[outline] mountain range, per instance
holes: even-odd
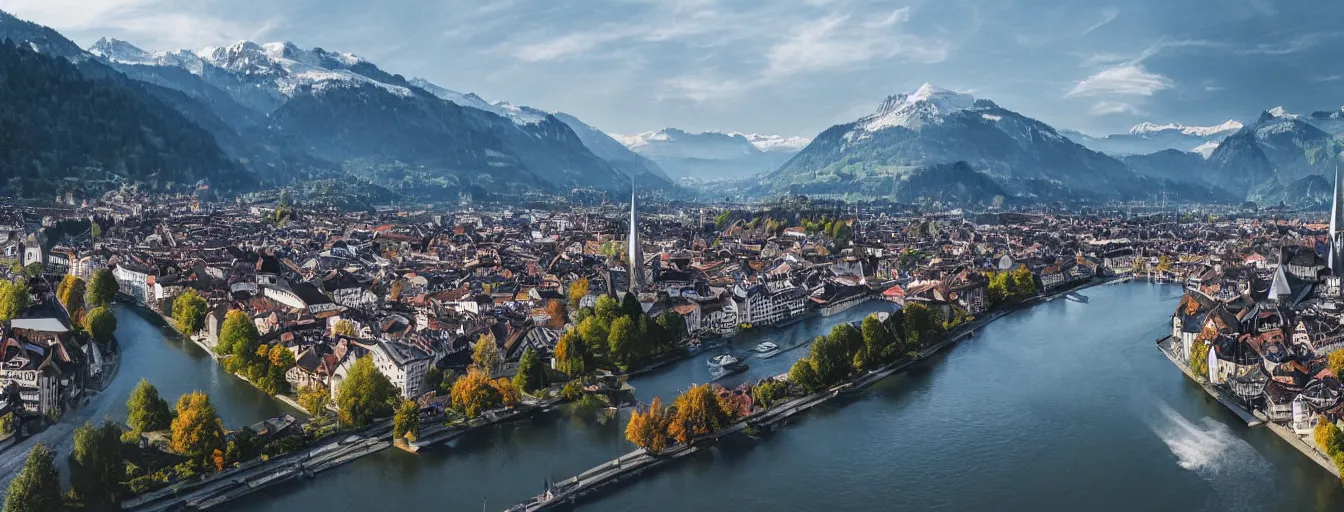
[[[710,182],[739,179],[775,170],[809,142],[806,138],[716,131],[693,133],[674,128],[664,129],[632,135],[610,135],[624,146],[658,164],[674,178],[691,181]]]
[[[912,92],[888,96],[872,114],[826,129],[812,139],[720,131],[697,133],[671,128],[632,135],[608,134],[576,117],[454,91],[423,79],[393,74],[356,55],[282,42],[260,44],[248,41],[197,50],[145,51],[127,42],[103,38],[84,50],[55,31],[0,12],[0,40],[7,40],[0,63],[0,135],[13,142],[0,149],[0,193],[39,197],[76,188],[88,192],[135,183],[157,191],[205,191],[227,195],[284,186],[344,194],[362,201],[427,200],[536,191],[555,193],[579,189],[627,193],[631,187],[676,196],[691,194],[683,185],[708,183],[759,196],[794,193],[955,205],[1155,199],[1315,204],[1328,197],[1328,177],[1341,158],[1344,110],[1295,114],[1275,107],[1250,120],[1232,120],[1213,126],[1142,123],[1127,133],[1096,137],[1058,129],[984,99],[926,84]]]

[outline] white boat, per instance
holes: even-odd
[[[776,344],[767,341],[759,344],[754,348],[755,352],[760,353],[766,353],[776,351],[780,349]]]
[[[721,354],[710,358],[708,362],[711,367],[721,367],[734,364],[740,361],[737,358],[730,354]]]

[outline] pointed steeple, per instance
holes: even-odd
[[[1335,267],[1344,263],[1340,261],[1342,255],[1341,248],[1341,229],[1344,228],[1344,224],[1341,220],[1341,212],[1342,195],[1339,168],[1337,163],[1332,193],[1332,204],[1328,231],[1329,245],[1327,259],[1327,266],[1338,276],[1340,272]]]
[[[642,249],[639,238],[637,207],[637,198],[634,180],[632,175],[632,191],[628,241],[629,277],[630,291],[636,291],[643,286],[644,282]]]

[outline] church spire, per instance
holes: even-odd
[[[1328,233],[1329,245],[1327,259],[1327,266],[1337,275],[1341,274],[1336,266],[1344,264],[1341,260],[1341,249],[1342,237],[1341,229],[1344,229],[1344,223],[1341,219],[1341,214],[1344,214],[1341,210],[1341,200],[1343,202],[1340,178],[1339,168],[1337,163],[1332,190],[1332,202]]]
[[[630,292],[641,288],[644,283],[643,260],[642,249],[639,238],[637,207],[637,195],[634,180],[632,175],[632,190],[628,240],[629,278]]]

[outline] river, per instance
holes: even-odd
[[[1172,366],[1154,347],[1181,292],[1174,286],[1128,283],[1101,286],[1006,316],[979,331],[976,337],[881,383],[847,403],[823,406],[763,440],[734,439],[580,507],[584,510],[1231,510],[1340,510],[1344,505],[1341,483],[1264,428],[1248,428]],[[416,456],[391,449],[323,474],[309,482],[278,487],[228,505],[227,510],[287,512],[350,510],[500,510],[540,492],[545,479],[561,480],[632,449],[622,434],[628,411],[603,424],[589,416],[557,411],[531,421],[494,427]],[[198,347],[170,336],[134,312],[120,310],[118,335],[126,346],[126,362],[102,401],[61,421],[70,428],[87,418],[124,417],[124,400],[140,376],[147,376],[169,398],[193,389],[207,390],[231,428],[284,412],[288,409],[223,371]],[[802,344],[839,321],[853,321],[887,306],[875,301],[832,318],[813,317],[784,330],[764,329],[739,336],[733,350],[743,357],[760,340],[799,348],[768,359],[748,357],[750,371],[723,381],[724,385],[783,372],[807,350]],[[692,383],[708,382],[707,353],[632,380],[638,399],[669,398]],[[4,452],[5,461],[21,457],[19,449]],[[0,460],[0,468],[10,475],[16,466]]]

